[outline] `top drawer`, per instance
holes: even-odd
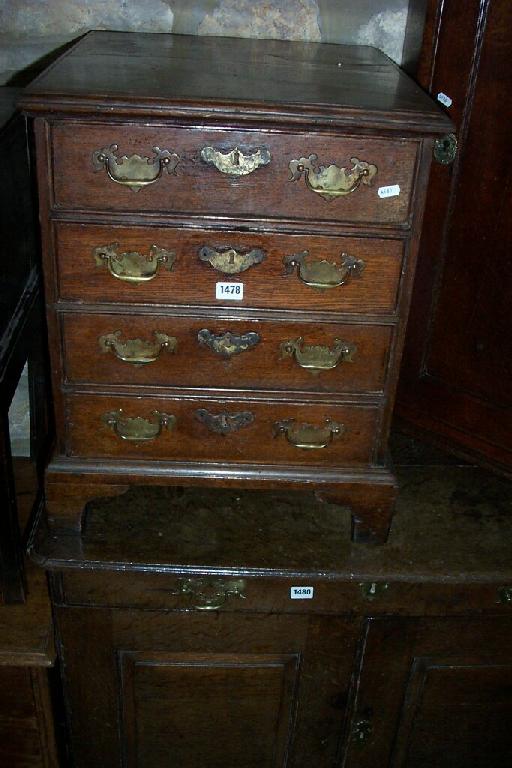
[[[410,140],[387,140],[302,133],[285,134],[266,131],[205,130],[197,128],[177,128],[136,125],[102,125],[66,122],[55,124],[52,131],[52,150],[54,203],[57,207],[82,210],[224,215],[232,217],[257,217],[375,223],[406,223],[409,217],[418,142]],[[398,185],[400,193],[381,198],[379,189]]]

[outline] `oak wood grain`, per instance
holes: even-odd
[[[54,205],[58,208],[102,211],[200,213],[204,215],[243,215],[262,217],[385,223],[408,223],[418,142],[402,140],[385,141],[371,138],[327,136],[300,133],[283,135],[269,131],[242,132],[232,129],[212,131],[207,128],[172,128],[165,126],[146,126],[138,124],[110,125],[59,122],[52,126],[52,156]],[[351,157],[377,166],[377,173],[370,186],[361,183],[353,193],[329,201],[307,189],[303,177],[295,181],[290,180],[289,162],[316,154],[320,165],[352,168]],[[179,155],[180,160],[174,172],[166,174],[152,184],[136,192],[109,179],[105,169],[95,170],[92,160],[94,152],[114,144],[118,146],[117,157],[134,155],[153,158],[153,146]],[[231,176],[204,162],[200,155],[202,148],[209,146],[226,153],[238,147],[247,154],[263,146],[271,153],[271,162],[244,176]],[[378,194],[378,188],[398,184],[401,194],[381,199]]]
[[[336,237],[318,236],[312,230],[306,235],[288,235],[272,232],[253,233],[236,231],[227,232],[204,229],[186,229],[170,227],[110,226],[60,222],[55,224],[55,266],[46,265],[59,280],[59,296],[64,300],[106,303],[185,305],[227,307],[232,311],[236,308],[279,308],[354,313],[392,314],[396,306],[402,261],[403,243],[397,239],[361,237]],[[155,278],[148,283],[128,284],[111,276],[106,267],[97,265],[93,253],[94,249],[114,242],[119,243],[118,253],[134,251],[147,256],[153,243],[176,254],[172,270],[160,269]],[[296,272],[287,275],[282,258],[308,250],[310,260],[317,261],[325,260],[340,264],[343,253],[363,261],[365,266],[361,276],[351,278],[342,286],[322,291],[309,287],[298,278]],[[199,259],[199,251],[204,246],[220,249],[229,247],[243,252],[259,248],[265,252],[265,261],[251,267],[240,275],[225,275]],[[215,285],[217,281],[240,282],[244,284],[244,298],[239,302],[215,301]]]
[[[291,464],[315,466],[329,465],[356,466],[371,465],[378,408],[369,406],[355,407],[286,402],[279,403],[251,401],[249,395],[240,403],[201,399],[191,400],[175,395],[165,398],[71,395],[68,397],[67,452],[69,456],[160,459],[168,461],[256,462],[264,464]],[[121,409],[125,418],[141,417],[150,421],[155,410],[174,416],[177,422],[171,430],[163,429],[161,434],[153,440],[131,442],[121,438],[103,420],[104,415]],[[324,427],[327,419],[343,425],[344,431],[324,448],[312,450],[301,449],[289,443],[284,434],[274,436],[275,424],[287,419],[293,419],[298,423]],[[254,420],[245,427],[226,435],[216,434],[197,418],[196,411],[204,409],[213,414],[249,412]]]
[[[70,383],[127,384],[147,389],[153,385],[169,387],[212,387],[295,391],[366,392],[380,392],[383,388],[392,329],[388,326],[367,326],[288,322],[273,323],[256,319],[219,321],[215,313],[197,320],[186,317],[91,314],[66,313],[62,317],[65,352],[65,380]],[[174,353],[163,347],[154,362],[137,365],[120,360],[113,349],[101,346],[98,339],[117,331],[121,332],[120,341],[138,338],[154,344],[156,331],[176,339],[177,344]],[[341,358],[337,366],[329,370],[307,369],[300,366],[295,357],[283,354],[282,343],[302,337],[305,345],[322,346],[332,350],[338,338],[355,348],[350,361]],[[242,338],[248,334],[256,334],[260,340],[254,346],[230,357],[217,353],[200,341],[198,335],[205,328],[218,338],[229,332]]]

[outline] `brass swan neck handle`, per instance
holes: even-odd
[[[320,260],[309,259],[309,251],[306,250],[300,253],[286,256],[282,259],[286,269],[286,274],[291,274],[296,267],[298,276],[307,286],[322,290],[333,288],[344,285],[353,276],[360,277],[365,267],[364,261],[353,257],[345,253],[341,253],[341,263],[331,262],[324,259]]]
[[[134,284],[152,281],[156,276],[160,265],[165,265],[166,269],[171,271],[176,257],[175,252],[161,248],[156,245],[152,245],[147,256],[136,251],[118,253],[120,243],[112,243],[107,245],[95,247],[92,252],[97,266],[106,265],[111,275],[116,279]]]
[[[118,184],[127,187],[135,192],[158,181],[164,173],[173,173],[180,160],[180,156],[166,149],[162,150],[158,147],[153,147],[153,158],[136,154],[117,156],[118,144],[113,144],[93,152],[92,159],[93,166],[95,171],[105,170],[109,179]]]
[[[139,338],[122,340],[122,332],[118,330],[100,337],[98,341],[101,350],[106,353],[112,351],[119,360],[135,365],[143,365],[151,363],[157,360],[162,350],[166,349],[170,353],[175,352],[177,345],[177,339],[159,331],[154,331],[154,341],[150,340],[144,340]]]
[[[163,429],[172,430],[177,418],[173,415],[166,414],[155,410],[148,419],[139,416],[135,417],[126,417],[122,409],[117,409],[119,410],[106,413],[102,417],[102,421],[113,430],[116,435],[123,440],[135,442],[151,441],[157,438],[161,434]]]
[[[356,191],[361,184],[370,185],[378,170],[376,165],[360,160],[355,157],[351,158],[352,167],[348,169],[333,164],[328,166],[319,165],[317,154],[311,154],[310,156],[292,160],[289,164],[290,176],[290,181],[296,181],[304,174],[305,184],[310,191],[318,194],[326,200],[331,201],[339,197],[346,196]]]
[[[281,434],[285,434],[289,443],[298,448],[311,450],[326,448],[332,441],[334,437],[342,435],[345,431],[345,426],[327,418],[324,426],[317,426],[310,424],[302,423],[298,423],[293,419],[285,419],[274,424],[274,438]]]
[[[293,357],[296,363],[302,368],[309,369],[313,372],[334,369],[340,362],[353,362],[353,358],[357,350],[357,346],[349,342],[336,338],[332,348],[322,345],[312,345],[304,344],[304,340],[301,336],[297,338],[286,341],[281,344],[281,358]]]

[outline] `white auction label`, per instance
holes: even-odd
[[[290,599],[312,599],[314,594],[314,587],[310,586],[296,586],[290,588]]]
[[[244,284],[242,283],[216,282],[216,300],[243,300]]]
[[[438,101],[448,108],[453,104],[453,101],[449,96],[442,92],[439,92],[437,96]]]
[[[378,196],[381,198],[387,198],[397,196],[400,194],[400,187],[397,183],[396,185],[385,186],[378,189]]]

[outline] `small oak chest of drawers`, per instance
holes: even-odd
[[[35,117],[40,204],[57,439],[45,479],[49,523],[55,528],[80,528],[87,499],[123,493],[132,483],[270,488],[315,489],[320,498],[350,507],[355,541],[385,541],[397,489],[386,446],[413,275],[433,141],[452,127],[440,109],[384,55],[369,47],[93,31],[32,84],[22,100],[25,110]]]

